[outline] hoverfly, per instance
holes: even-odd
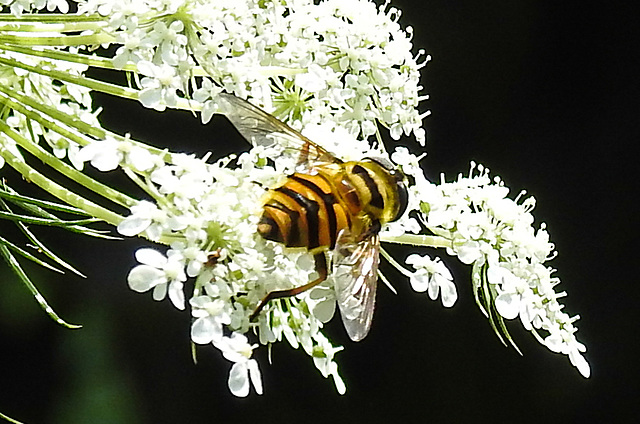
[[[281,184],[268,190],[262,206],[262,213],[257,230],[262,237],[292,247],[305,248],[313,255],[318,278],[294,289],[272,291],[265,296],[250,317],[253,321],[270,300],[296,295],[321,283],[331,274],[334,280],[334,288],[343,323],[350,338],[355,341],[363,339],[369,331],[374,310],[380,243],[378,234],[383,224],[397,220],[407,208],[408,196],[403,174],[387,160],[368,158],[358,161],[343,161],[274,117],[244,100],[223,92],[219,96],[220,111],[252,145],[270,147],[278,144],[283,150],[283,154],[296,158],[299,168]],[[334,252],[331,256],[331,273],[327,257],[329,251]]]

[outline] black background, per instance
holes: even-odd
[[[514,195],[524,188],[539,201],[534,213],[538,222],[546,222],[559,255],[552,263],[563,282],[557,289],[567,291],[566,311],[580,315],[578,339],[587,345],[592,377],[584,380],[565,357],[548,352],[514,321],[510,328],[525,357],[502,346],[473,302],[468,269],[445,257],[455,277],[460,299],[450,310],[413,291],[402,277],[387,269],[399,295],[379,288],[376,315],[370,336],[358,344],[349,341],[337,321],[326,329],[331,338],[347,348],[336,357],[349,391],[338,396],[331,381],[322,379],[305,354],[282,343],[274,347],[272,366],[263,351],[258,354],[266,394],[238,400],[229,393],[226,381],[230,364],[214,349],[200,348],[198,366],[192,363],[189,342],[189,315],[127,289],[126,274],[134,264],[133,252],[143,241],[105,242],[74,237],[61,232],[44,233],[89,278],[83,279],[37,271],[38,286],[64,319],[85,325],[82,330],[69,331],[52,323],[8,273],[0,281],[0,411],[28,423],[45,423],[316,422],[517,422],[521,423],[634,422],[638,396],[637,343],[637,185],[635,167],[638,136],[637,69],[629,68],[637,51],[634,13],[613,3],[543,0],[498,1],[398,0],[393,4],[404,11],[401,24],[414,26],[414,46],[425,49],[434,58],[423,71],[424,91],[432,96],[423,106],[433,111],[426,120],[428,157],[422,162],[429,177],[436,180],[443,171],[449,180],[468,169],[471,159],[484,164],[504,179]],[[243,145],[222,118],[203,127],[189,113],[154,113],[134,104],[98,96],[96,102],[105,106],[101,119],[108,128],[179,151],[224,154]]]

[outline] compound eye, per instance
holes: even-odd
[[[398,172],[393,176],[396,177],[396,184],[398,199],[398,212],[391,221],[395,221],[399,219],[403,215],[407,209],[409,196],[407,187],[402,178],[397,178],[402,176],[402,172]]]

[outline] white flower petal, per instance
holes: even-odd
[[[134,236],[141,233],[148,228],[152,221],[149,217],[131,215],[123,220],[117,227],[117,230],[121,235],[129,237]]]
[[[197,318],[192,325],[191,330],[191,340],[197,344],[207,344],[213,341],[220,341],[223,335],[222,326],[212,317],[208,317]]]
[[[520,296],[516,294],[512,293],[503,293],[498,296],[495,300],[496,309],[501,316],[506,319],[513,319],[517,317],[519,313],[520,309]]]
[[[166,297],[168,285],[165,280],[164,282],[155,286],[153,290],[153,294],[152,295],[154,300],[159,301],[163,300]]]
[[[251,358],[248,362],[248,366],[249,374],[252,384],[257,393],[261,395],[263,392],[263,388],[261,378],[261,374],[258,365],[257,361]]]
[[[571,362],[585,378],[590,378],[590,367],[588,363],[584,357],[577,351],[573,351],[568,354]]]
[[[327,298],[315,304],[312,312],[315,317],[322,322],[325,323],[329,322],[335,314],[336,306],[336,302],[335,298]]]
[[[466,243],[460,247],[457,253],[459,258],[462,262],[466,264],[470,264],[474,262],[481,257],[481,253],[479,248],[479,244],[474,241]]]
[[[428,290],[428,294],[430,299],[432,300],[436,300],[439,294],[440,288],[440,287],[435,279],[435,276],[432,276],[429,283]]]
[[[164,273],[156,268],[146,265],[138,265],[131,270],[127,278],[128,284],[131,289],[138,292],[145,292],[158,285],[166,281]]]
[[[413,290],[419,293],[426,292],[429,287],[429,275],[424,274],[424,271],[420,271],[420,273],[416,272],[410,278],[410,283]]]
[[[234,363],[230,371],[228,381],[228,385],[230,390],[232,394],[238,397],[246,397],[249,393],[249,388],[248,369],[246,361],[241,363]]]
[[[169,298],[175,307],[180,310],[185,310],[185,298],[183,288],[184,284],[179,281],[172,281],[169,285],[168,292]]]
[[[457,293],[456,286],[450,280],[444,280],[441,285],[441,292],[442,302],[444,307],[452,307],[457,300]]]
[[[167,257],[160,252],[154,249],[148,248],[141,248],[136,251],[135,256],[140,263],[158,268],[162,268],[167,262]]]
[[[545,346],[550,350],[554,352],[559,353],[562,351],[563,345],[563,341],[561,336],[557,334],[551,334],[545,338],[544,341]]]

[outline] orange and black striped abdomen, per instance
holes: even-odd
[[[340,230],[350,228],[352,220],[349,211],[343,201],[336,193],[336,189],[332,181],[332,172],[319,172],[312,175],[296,173],[288,177],[282,185],[269,191],[258,227],[258,232],[266,239],[282,243],[288,247],[304,247],[312,251],[333,248]]]

